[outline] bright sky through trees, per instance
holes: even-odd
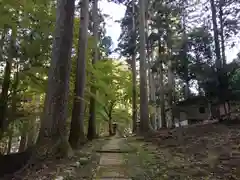
[[[123,5],[119,5],[115,3],[111,2],[108,2],[107,0],[103,0],[98,3],[100,3],[99,6],[101,10],[102,10],[104,14],[108,14],[110,16],[106,21],[107,35],[111,36],[111,37],[113,41],[113,48],[116,48],[117,46],[117,41],[121,31],[119,23],[115,22],[117,20],[121,20],[119,19],[123,18],[125,11],[125,6]],[[235,47],[231,49],[227,48],[226,51],[227,60],[228,62],[232,61],[240,50],[240,43],[238,40],[238,44]],[[114,54],[111,56],[118,57],[118,54]]]

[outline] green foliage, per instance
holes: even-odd
[[[93,84],[98,91],[97,95],[94,95],[89,91],[86,92],[90,94],[88,95],[94,96],[97,101],[97,112],[101,115],[106,122],[111,114],[112,118],[118,122],[120,121],[125,123],[129,121],[130,114],[129,110],[131,106],[130,103],[132,89],[131,82],[131,73],[127,69],[126,65],[123,65],[115,60],[109,59],[105,60],[101,60],[96,63],[95,68],[91,67],[88,69],[93,75],[97,82]]]

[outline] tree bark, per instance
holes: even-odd
[[[186,9],[185,11],[186,6],[186,2],[184,1],[182,1],[182,7],[183,9],[181,14],[182,18],[182,25],[183,31],[182,35],[183,47],[183,53],[184,63],[183,61],[184,69],[184,79],[185,83],[184,90],[184,99],[188,99],[189,95],[190,95],[189,82],[189,75],[188,77],[189,71],[189,63],[187,54],[188,50],[188,45],[187,47],[188,43],[188,39],[186,31]]]
[[[84,99],[84,93],[86,77],[86,65],[87,51],[88,35],[89,13],[89,0],[82,0],[81,3],[81,14],[80,12],[81,20],[80,18],[81,23],[79,31],[79,39],[77,65],[76,75],[75,88],[75,97],[73,107],[71,125],[69,140],[70,144],[71,144],[72,148],[78,148],[80,144],[85,142],[84,127],[84,108],[85,104]]]
[[[69,92],[69,83],[70,75],[72,42],[73,38],[73,24],[75,4],[75,0],[58,0],[57,3],[57,8],[56,23],[52,54],[52,58],[48,74],[48,85],[45,100],[43,113],[41,119],[41,126],[37,142],[36,152],[34,153],[37,158],[43,158],[51,156],[66,156],[70,155],[71,150],[66,137],[67,134],[66,129],[67,111],[67,107]]]
[[[35,142],[36,126],[35,128],[36,124],[36,122],[35,118],[33,118],[29,120],[28,125],[28,131],[27,140],[28,138],[27,143],[27,148],[32,146],[36,143]]]
[[[7,118],[7,112],[8,94],[10,86],[11,80],[11,73],[13,60],[14,46],[16,35],[16,33],[13,29],[12,31],[11,38],[8,53],[8,59],[6,60],[6,64],[4,72],[4,77],[2,86],[2,90],[0,98],[0,126],[1,134],[6,130],[8,125]]]
[[[112,115],[115,104],[115,101],[112,101],[108,102],[108,104],[110,106],[105,106],[104,108],[106,115],[107,113],[108,119],[108,126],[109,136],[112,136],[113,134],[113,128]]]
[[[164,99],[165,92],[163,80],[163,65],[162,67],[163,61],[161,57],[162,52],[161,51],[161,42],[159,38],[158,42],[159,64],[160,62],[159,69],[159,81],[160,97],[160,111],[161,127],[166,128],[167,126],[165,110],[165,97]]]
[[[219,7],[219,13],[220,29],[221,45],[222,58],[222,62],[223,76],[227,77],[227,73],[225,68],[226,66],[226,62],[225,47],[224,30],[223,12],[224,1],[222,0],[220,0]],[[228,89],[229,88],[225,87],[224,88],[221,94],[224,94],[224,98],[225,96],[223,103],[224,101],[224,106],[225,114],[229,114],[227,116],[228,119],[230,119],[230,115],[231,114],[227,113],[226,109],[227,109],[225,105],[227,102],[227,104],[230,108],[230,104],[228,99],[230,98],[227,97],[228,91],[227,93]],[[225,77],[224,79],[226,79]]]
[[[132,56],[132,94],[133,92],[132,97],[132,123],[133,133],[136,133],[137,127],[137,93],[136,88],[137,90],[136,73],[137,75],[136,70],[136,59],[135,52]]]
[[[98,27],[99,23],[98,16],[98,0],[93,0],[93,6],[92,10],[93,16],[93,32],[94,42],[93,57],[92,64],[94,67],[94,65],[97,61],[99,57],[98,48]],[[97,136],[96,131],[96,106],[95,108],[96,104],[94,97],[91,96],[90,99],[89,117],[88,129],[88,133],[87,136],[89,140],[91,140],[95,138]],[[93,84],[91,87],[91,92],[92,94],[96,94],[96,89]],[[94,77],[92,76],[93,81],[95,82]]]
[[[0,128],[3,132],[6,128],[7,123],[6,120],[7,122],[6,116],[7,110],[8,94],[9,89],[10,85],[10,81],[11,71],[12,62],[13,61],[10,60],[6,61],[6,63],[4,75],[2,90],[0,101],[1,104],[0,109],[0,117],[1,121],[0,126]]]
[[[215,5],[214,0],[210,0],[211,5],[212,19],[213,24],[214,40],[215,46],[216,62],[216,66],[218,73],[220,70],[222,65],[221,60],[220,48],[219,41],[219,37],[217,24],[217,20],[216,9]]]
[[[17,89],[19,82],[19,68],[17,63],[16,66],[17,72],[15,73],[14,82],[12,86],[12,104],[11,111],[10,120],[12,123],[11,125],[10,123],[9,138],[8,145],[7,154],[11,153],[11,148],[14,128],[13,127],[14,121],[16,117],[17,107]]]
[[[139,26],[140,32],[140,129],[141,133],[145,133],[145,132],[149,131],[149,119],[148,100],[147,79],[146,70],[147,70],[146,65],[146,61],[145,42],[146,44],[145,35],[145,4],[144,0],[139,0],[140,13],[139,14],[140,28]]]
[[[150,44],[148,39],[149,35],[148,17],[148,14],[145,18],[146,34],[145,32],[146,36],[145,37],[147,38],[146,47],[146,52],[147,52],[146,56],[147,64],[147,69],[148,85],[148,101],[151,106],[151,109],[154,105],[153,88],[153,82],[151,68],[151,57]],[[149,115],[150,120],[150,124],[153,130],[154,128],[155,130],[155,114],[151,111]],[[147,3],[147,8],[149,5],[147,1]]]
[[[137,77],[136,66],[136,35],[135,18],[135,1],[133,0],[132,3],[132,27],[133,49],[131,62],[132,76],[132,132],[135,133],[136,133],[137,129],[137,91],[136,93],[137,86],[136,75]]]
[[[149,83],[151,88],[150,89],[150,97],[152,108],[155,109],[155,101],[156,103],[155,96],[155,88],[154,81],[154,77],[152,73],[150,73]],[[152,127],[155,131],[157,128],[156,119],[156,115],[155,110],[152,110],[150,114],[150,121],[152,125]]]
[[[174,120],[173,114],[173,110],[172,108],[173,102],[174,80],[173,68],[171,52],[172,51],[172,47],[170,40],[171,42],[170,36],[171,38],[171,31],[170,29],[167,33],[167,48],[168,66],[167,64],[168,70],[168,102],[168,116],[167,127],[172,128],[173,124],[173,118]]]
[[[225,47],[224,31],[223,12],[223,8],[222,10],[223,5],[223,1],[220,1],[219,9],[219,13],[220,27],[220,31],[221,43],[222,59],[222,66],[225,67],[226,63]]]
[[[151,59],[153,60],[153,58],[151,58],[150,48],[149,42],[147,42],[147,53],[148,69],[148,81],[149,97],[149,101],[152,108],[155,106],[155,98],[154,100],[155,95],[154,88],[153,75],[151,71]],[[152,110],[150,113],[150,122],[153,129],[156,129],[156,117],[154,112]],[[148,34],[145,36],[148,37]],[[148,32],[148,27],[147,30]]]
[[[226,88],[228,87],[224,87],[225,83],[225,73],[226,72],[222,71],[222,61],[221,57],[219,39],[219,35],[217,23],[216,6],[214,0],[210,0],[211,5],[212,17],[213,26],[214,38],[215,47],[216,61],[215,63],[216,65],[218,81],[218,87],[216,87],[218,91],[217,95],[219,102],[218,101],[219,108],[221,104],[225,104],[227,94],[226,93]]]
[[[8,135],[8,143],[7,150],[7,154],[10,154],[11,153],[12,145],[13,132],[13,128],[11,127],[10,126],[10,131]]]
[[[3,48],[5,40],[6,34],[7,36],[8,29],[4,26],[3,30],[1,34],[0,47],[0,61],[3,61],[4,60],[3,55]]]
[[[37,116],[29,120],[28,131],[28,136],[27,147],[30,147],[34,145],[36,140],[37,131],[37,127],[35,126],[39,123],[37,121],[39,117]],[[41,109],[40,111],[40,95],[35,95],[35,113],[38,113],[36,114],[40,113]]]
[[[110,114],[108,118],[109,118],[108,126],[109,128],[109,136],[112,136],[113,134],[112,120],[112,118]]]
[[[28,122],[22,122],[24,123],[23,128],[21,134],[21,138],[19,147],[18,152],[24,152],[26,148],[28,139],[27,138],[28,132],[27,134],[28,130],[27,132],[28,128]]]

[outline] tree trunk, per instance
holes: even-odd
[[[160,84],[159,77],[160,77],[159,73],[159,69],[158,68],[155,76],[154,76],[155,92],[155,103],[156,101],[155,108],[155,116],[157,129],[160,129],[161,127],[161,116],[160,103],[159,105],[160,101],[159,102],[160,98],[160,93],[159,95]]]
[[[163,61],[161,57],[162,52],[161,51],[161,42],[159,38],[158,42],[159,58],[159,64],[160,62],[159,69],[159,81],[160,97],[160,110],[161,127],[166,128],[167,126],[165,111],[165,97],[164,99],[165,92],[163,78],[163,65],[162,67]]]
[[[150,75],[149,81],[150,87],[151,87],[149,91],[150,91],[150,97],[152,108],[150,115],[150,121],[154,130],[158,129],[157,128],[156,121],[156,115],[155,110],[152,109],[155,109],[155,101],[156,103],[155,96],[155,91],[154,78],[152,73],[148,74]]]
[[[37,119],[33,118],[29,120],[28,125],[28,134],[27,139],[28,139],[27,143],[27,147],[30,147],[34,145],[35,144],[35,140],[36,126],[35,128],[36,124],[36,120]]]
[[[152,58],[151,57],[150,44],[148,39],[149,35],[148,17],[148,14],[145,18],[146,34],[147,41],[146,44],[146,50],[147,54],[146,55],[147,65],[147,69],[148,85],[148,94],[149,96],[148,101],[151,106],[151,111],[149,115],[150,115],[150,122],[152,129],[155,129],[155,115],[152,110],[152,108],[154,105],[153,88],[153,82],[151,68],[151,62]],[[149,5],[147,1],[147,3],[147,8]]]
[[[7,36],[8,29],[4,26],[3,30],[2,31],[0,43],[0,61],[3,61],[4,60],[3,55],[3,48],[5,40],[6,34]]]
[[[8,94],[10,86],[11,78],[11,73],[13,60],[14,46],[16,36],[16,32],[13,30],[12,29],[11,40],[9,47],[8,54],[8,59],[7,59],[5,68],[4,73],[4,77],[2,87],[2,91],[0,97],[0,127],[1,135],[7,128],[8,124],[6,114],[7,116],[7,112]]]
[[[91,140],[97,137],[96,126],[96,103],[94,97],[90,97],[89,113],[88,129],[87,139],[88,138],[90,140]],[[96,92],[95,88],[93,87],[91,87],[91,92],[95,94]]]
[[[24,122],[23,129],[22,130],[20,143],[19,147],[18,152],[24,152],[26,148],[28,139],[27,138],[28,132],[27,134],[28,130],[27,132],[28,128],[28,122]]]
[[[172,127],[173,117],[172,107],[173,97],[172,92],[173,94],[173,76],[171,68],[172,68],[172,63],[171,59],[169,60],[168,61],[168,110],[169,108],[168,113],[168,118],[167,127],[171,128]]]
[[[29,120],[28,131],[28,136],[27,147],[30,147],[34,145],[36,140],[37,129],[36,124],[38,124],[37,120],[38,120],[39,117],[37,116]],[[36,107],[35,111],[37,114],[41,112],[40,107],[40,95],[35,95],[35,109]]]
[[[8,94],[9,89],[10,85],[11,68],[12,64],[12,60],[7,60],[6,63],[4,75],[2,90],[0,101],[0,117],[1,121],[0,125],[0,129],[4,131],[6,127],[7,123],[6,120],[7,122],[6,116],[7,110]]]
[[[93,3],[92,13],[93,15],[93,32],[94,41],[93,57],[92,64],[94,67],[94,65],[97,61],[99,56],[98,49],[98,27],[99,23],[98,18],[98,0],[94,0]],[[96,133],[96,112],[95,108],[96,104],[94,97],[91,96],[90,99],[89,120],[88,127],[88,132],[87,136],[89,140],[91,140],[97,136]],[[92,94],[96,94],[96,89],[93,84],[91,87],[91,92]],[[94,79],[93,80],[93,82],[95,82]],[[91,77],[93,78],[93,76]]]
[[[18,152],[24,152],[26,148],[28,139],[27,140],[28,135],[28,131],[29,127],[28,129],[29,122],[25,120],[26,121],[21,122],[23,123],[23,125],[21,129],[21,136],[20,143],[19,147]]]
[[[153,110],[155,107],[155,93],[154,76],[152,71],[151,73],[151,61],[154,61],[153,54],[153,52],[151,55],[150,49],[150,45],[148,41],[147,43],[147,52],[148,68],[148,79],[149,95],[149,100],[151,107],[150,117],[150,121],[152,128],[152,129],[156,130],[157,129],[156,126],[156,114],[154,110]],[[145,37],[148,37],[148,33],[147,36]],[[148,32],[148,27],[147,30]]]
[[[212,17],[213,26],[214,38],[215,48],[216,60],[215,64],[216,64],[218,80],[218,87],[216,87],[218,91],[217,95],[219,102],[218,102],[219,104],[218,105],[224,104],[226,100],[225,100],[227,95],[226,92],[226,88],[228,87],[224,87],[224,79],[225,74],[222,70],[222,63],[220,49],[219,39],[219,35],[217,23],[216,6],[214,2],[214,0],[210,0],[211,5]]]
[[[174,80],[173,67],[172,62],[171,51],[172,49],[170,40],[171,34],[170,29],[168,33],[167,44],[167,48],[168,66],[167,64],[168,70],[168,116],[167,127],[172,128],[173,124],[173,111],[172,106],[173,102]]]
[[[16,64],[16,68],[17,72],[15,73],[14,82],[12,86],[12,104],[11,111],[10,120],[12,123],[11,125],[10,123],[9,138],[8,145],[7,154],[11,153],[11,149],[13,134],[14,129],[13,127],[14,121],[16,117],[17,107],[17,89],[19,82],[19,69],[18,64]]]
[[[183,8],[181,16],[182,16],[182,25],[183,31],[182,35],[183,47],[183,51],[184,65],[183,63],[184,67],[184,79],[185,83],[184,90],[184,99],[188,99],[190,93],[189,84],[189,75],[188,77],[189,71],[189,63],[187,55],[188,49],[188,39],[186,31],[186,9],[185,11],[186,6],[186,2],[184,1],[182,1],[182,8]]]
[[[223,13],[223,8],[224,2],[223,0],[220,0],[219,9],[219,13],[220,29],[221,44],[222,60],[223,76],[227,77],[227,73],[225,68],[226,64],[225,46],[224,31]],[[229,98],[227,97],[228,91],[228,87],[222,87],[224,88],[221,94],[224,94],[224,98],[223,98],[225,114],[227,114],[227,119],[230,119],[230,113],[227,112],[226,104],[226,102],[229,107],[230,105],[230,104],[228,100]],[[225,77],[224,79],[226,79]]]
[[[10,154],[11,153],[12,145],[13,132],[13,128],[11,127],[10,126],[10,131],[8,135],[8,143],[7,150],[7,154]]]
[[[79,31],[79,39],[77,65],[76,75],[75,88],[75,97],[73,107],[71,125],[69,140],[70,143],[73,148],[78,148],[80,144],[85,142],[84,129],[84,104],[85,106],[84,97],[84,93],[86,77],[86,65],[87,51],[88,35],[89,13],[89,0],[82,0],[81,3],[81,20],[80,18],[81,23]]]
[[[184,93],[184,98],[185,100],[188,99],[189,95],[190,95],[189,82],[186,78],[185,80]]]
[[[48,75],[48,85],[45,99],[44,108],[41,120],[41,126],[39,136],[38,136],[36,152],[34,153],[38,158],[42,158],[59,155],[60,156],[66,156],[70,155],[71,149],[69,145],[66,137],[67,133],[66,131],[67,109],[68,100],[69,92],[69,83],[70,75],[72,42],[73,36],[73,24],[75,4],[75,0],[58,0],[57,3],[57,11],[55,33],[53,44],[52,57]]]
[[[211,5],[212,19],[213,24],[214,40],[215,46],[216,62],[216,67],[218,71],[219,72],[221,68],[222,65],[221,60],[220,47],[219,42],[217,22],[216,8],[215,5],[214,0],[210,0]]]
[[[225,47],[224,33],[223,14],[223,8],[222,10],[223,5],[223,1],[220,1],[219,12],[220,28],[221,45],[222,57],[222,66],[225,67],[226,63]]]
[[[139,14],[140,28],[139,26],[140,32],[140,129],[141,133],[145,133],[145,132],[149,131],[149,119],[148,100],[147,82],[146,67],[146,61],[145,42],[146,42],[145,37],[145,4],[144,0],[139,0],[140,13]]]
[[[112,118],[110,114],[108,118],[109,118],[108,126],[109,128],[109,136],[112,136],[113,134],[112,120]]]
[[[114,108],[116,102],[114,101],[110,101],[108,105],[110,106],[106,107],[105,105],[105,109],[104,107],[105,111],[106,115],[107,113],[108,119],[108,125],[109,135],[112,136],[113,134],[113,128],[112,115]]]
[[[208,102],[208,106],[209,114],[209,119],[213,119],[212,110],[212,106],[211,102]]]
[[[188,49],[187,48],[187,37],[185,27],[184,29],[183,37],[184,39],[184,49],[183,47],[184,55],[184,78],[185,82],[184,93],[184,98],[187,99],[188,99],[189,95],[190,95],[189,82],[189,64],[187,54]],[[185,22],[184,25],[185,26]]]
[[[136,133],[137,127],[137,93],[136,88],[137,90],[136,73],[137,75],[136,68],[136,59],[135,52],[132,56],[132,94],[133,92],[132,97],[132,117],[133,133]]]
[[[137,91],[136,93],[137,86],[136,75],[137,77],[136,66],[136,35],[135,18],[135,1],[133,0],[132,3],[132,28],[133,48],[131,64],[132,74],[132,132],[135,133],[136,133],[137,127]]]

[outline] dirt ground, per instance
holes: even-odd
[[[188,180],[186,179],[196,180],[200,179],[207,180],[235,180],[240,179],[240,125],[236,125],[228,126],[220,124],[208,124],[210,125],[205,125],[187,128],[160,131],[152,136],[144,139],[138,137],[138,140],[131,138],[128,140],[130,144],[139,148],[138,158],[130,155],[127,157],[129,166],[133,166],[134,162],[140,166],[140,170],[145,171],[145,173],[139,173],[138,176],[145,174],[145,179],[158,180],[170,179],[173,180]],[[139,180],[142,178],[134,178]]]
[[[37,165],[26,172],[24,172],[24,175],[20,173],[20,176],[13,179],[11,177],[11,180],[70,180],[75,179],[82,180],[80,179],[88,180],[92,180],[96,172],[96,171],[100,157],[100,155],[95,151],[100,149],[104,145],[107,140],[106,138],[100,138],[86,144],[81,150],[77,151],[74,153],[74,157],[70,159],[50,160],[45,162],[41,165]],[[3,180],[7,180],[9,179],[5,179]]]
[[[70,159],[65,159],[46,162],[41,166],[32,169],[23,177],[15,178],[21,180],[69,180],[74,179],[83,180],[101,179],[103,171],[104,176],[108,175],[110,170],[116,174],[126,175],[126,179],[139,180],[229,180],[240,180],[240,125],[209,124],[207,125],[196,126],[185,128],[178,128],[171,130],[162,130],[155,133],[150,136],[144,138],[140,137],[134,137],[122,138],[117,142],[110,139],[97,139],[85,145],[80,151],[76,152],[74,158]],[[114,171],[109,168],[103,168],[109,165],[112,167],[116,160],[124,168],[118,172],[119,168],[115,168]],[[110,148],[113,151],[119,151],[120,155],[116,155],[116,152],[108,152]],[[103,167],[102,170],[97,167]],[[103,152],[98,152],[102,150]]]
[[[45,161],[42,165],[38,164],[34,167],[28,170],[21,174],[17,177],[13,178],[4,178],[4,180],[39,180],[99,180],[112,179],[116,180],[121,179],[121,180],[125,179],[127,180],[129,179],[125,172],[125,166],[122,155],[126,151],[127,153],[129,149],[123,149],[119,147],[124,138],[118,137],[113,137],[109,138],[103,138],[97,139],[87,144],[81,149],[75,152],[73,158],[69,159],[53,160]]]

